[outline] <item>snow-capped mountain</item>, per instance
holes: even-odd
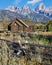
[[[15,12],[16,14],[16,11],[19,15],[20,14],[24,16],[27,16],[28,14],[36,12],[36,13],[41,14],[48,17],[52,18],[52,7],[47,7],[43,4],[45,3],[41,3],[34,9],[36,10],[34,10],[27,6],[24,6],[20,8],[21,7],[10,6],[4,9],[6,10],[10,10],[8,11]]]
[[[50,13],[52,13],[52,7],[47,7],[45,10],[45,12]]]
[[[45,7],[44,3],[40,3],[35,9],[37,12],[41,10],[42,11],[46,10],[45,9]]]
[[[47,7],[43,4],[45,3],[40,3],[35,9],[36,12],[40,14],[42,14],[48,17],[52,18],[52,7]]]
[[[13,6],[8,6],[10,7],[5,8],[5,10],[8,10],[12,12],[16,12],[25,16],[33,12],[35,12],[31,9],[29,8],[31,7],[25,6],[21,7],[21,8]]]
[[[45,7],[45,5],[42,3],[39,6],[37,6],[35,10],[31,9],[30,7],[27,6],[23,6],[23,7],[15,7],[15,6],[10,6],[4,9],[4,10],[0,10],[0,20],[3,20],[4,18],[6,18],[6,17],[9,18],[10,20],[13,20],[15,17],[18,17],[22,19],[28,19],[28,18],[34,20],[35,22],[39,22],[40,21],[40,22],[45,22],[51,19],[50,18],[52,18],[52,17],[49,17],[52,16],[52,8],[48,8],[48,9]],[[49,16],[49,15],[51,15]],[[48,10],[48,11],[47,11]]]
[[[21,9],[21,14],[25,16],[31,13],[34,13],[35,11],[31,9],[31,8],[27,6],[23,6]]]
[[[8,11],[16,12],[17,8],[18,7],[12,6],[7,6],[9,7],[5,8],[5,10],[10,10]]]

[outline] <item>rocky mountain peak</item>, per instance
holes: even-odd
[[[8,6],[8,7],[4,9],[7,10],[14,12],[17,10],[17,7],[13,6]]]
[[[18,17],[22,19],[28,19],[28,18],[33,20],[38,21],[44,22],[49,20],[51,18],[52,20],[52,14],[49,12],[52,12],[52,7],[44,7],[46,6],[42,3],[40,3],[36,8],[35,10],[34,10],[27,6],[26,5],[22,7],[9,6],[3,10],[0,10],[0,20],[4,18],[5,17],[7,17],[12,20],[16,17]],[[37,12],[38,12],[38,13],[37,14]]]
[[[41,10],[44,11],[45,10],[45,6],[44,3],[40,3],[35,9],[37,11]]]
[[[21,8],[28,10],[26,9],[30,9],[31,8],[26,5],[25,5]]]

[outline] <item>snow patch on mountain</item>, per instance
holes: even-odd
[[[36,12],[38,13],[46,16],[52,18],[52,7],[47,7],[43,4],[45,3],[40,3],[35,9]]]
[[[16,12],[17,8],[18,7],[12,6],[7,6],[9,7],[5,8],[5,10],[10,10],[8,11]]]
[[[52,7],[47,7],[43,4],[45,3],[41,3],[34,9],[36,10],[29,8],[31,7],[26,6],[26,5],[22,7],[20,7],[10,6],[1,11],[0,11],[2,16],[0,16],[1,17],[0,20],[3,16],[3,19],[5,15],[6,16],[11,19],[15,19],[13,18],[18,17],[22,19],[29,19],[27,18],[37,21],[41,21],[42,22],[47,21],[52,18]]]

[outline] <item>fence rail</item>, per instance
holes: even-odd
[[[52,63],[52,51],[50,52],[46,52],[44,53],[43,51],[43,53],[39,51],[34,49],[33,51],[33,49],[25,48],[26,47],[22,48],[24,47],[20,47],[14,48],[13,45],[11,49],[15,51],[21,50],[23,53],[24,51],[27,53],[33,52],[32,53],[40,55],[43,60],[48,60]],[[48,45],[39,44],[29,43],[22,43],[26,46],[31,46],[29,47],[33,46],[32,47],[45,48],[52,49],[52,46]],[[10,42],[6,44],[10,44],[9,43],[12,45],[15,44],[19,44],[18,40],[16,43],[16,41],[12,41],[3,39],[0,38],[0,41],[3,40],[1,41]],[[47,63],[44,63],[44,65],[52,65],[48,63]],[[14,54],[17,58],[17,56],[20,57],[20,55]],[[29,57],[30,59],[29,55],[25,55],[25,57]],[[26,51],[27,51],[28,52],[26,52]],[[21,54],[21,56],[22,56],[22,55]]]
[[[42,47],[48,48],[52,48],[52,46],[48,45],[38,44],[30,43],[32,44],[28,43],[23,43],[23,44],[31,46]],[[3,39],[0,38],[0,40],[12,43],[20,43],[18,42],[12,41]]]

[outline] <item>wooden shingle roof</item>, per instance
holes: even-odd
[[[22,26],[22,24],[14,20],[14,21],[10,23],[9,25],[13,25],[11,24],[14,22],[20,26]]]
[[[14,22],[20,26],[25,25],[23,26],[29,27],[30,26],[34,26],[35,24],[36,23],[32,21],[30,22],[24,22],[20,19],[18,18],[16,18],[13,20],[14,21],[9,24],[10,25]]]
[[[35,24],[35,22],[31,21],[33,22],[24,22],[29,26],[34,26]]]
[[[27,27],[30,27],[20,19],[18,18],[16,18],[17,22],[18,20],[19,22]]]

